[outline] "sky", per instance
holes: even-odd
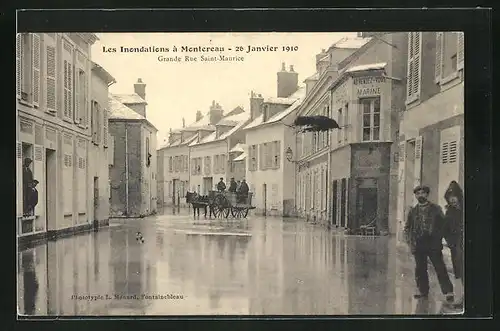
[[[92,47],[92,60],[106,69],[118,82],[110,87],[110,93],[125,94],[134,92],[133,84],[140,78],[146,85],[147,117],[158,129],[158,145],[163,142],[169,130],[182,127],[183,117],[187,125],[195,121],[196,112],[200,109],[205,115],[214,99],[227,113],[239,105],[249,112],[249,100],[251,91],[270,97],[276,97],[276,74],[281,68],[283,61],[288,71],[291,64],[299,75],[299,85],[305,79],[315,73],[315,55],[328,48],[335,42],[344,37],[355,37],[357,33],[98,33],[99,40]],[[231,56],[244,56],[244,61],[234,62],[158,62],[158,55],[170,57],[178,55],[183,58],[188,53],[172,52],[173,46],[213,46],[225,48],[224,55]],[[120,46],[131,47],[152,46],[170,48],[170,53],[127,53],[119,52]],[[279,51],[255,52],[246,53],[249,45],[254,46],[277,46]],[[296,46],[299,50],[287,52],[282,50],[283,46]],[[214,56],[219,56],[218,52],[203,52],[190,54]],[[117,52],[104,52],[103,49],[117,48]],[[234,52],[237,46],[243,47],[244,52]]]

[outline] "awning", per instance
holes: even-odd
[[[247,147],[243,144],[239,143],[235,145],[229,152],[233,153],[234,152],[238,152],[242,153],[245,152],[245,147]]]

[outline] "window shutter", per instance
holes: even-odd
[[[39,107],[40,91],[40,72],[41,58],[40,60],[41,54],[41,40],[39,34],[33,34],[32,39],[32,68],[33,72],[32,76],[33,84],[33,105]]]
[[[281,141],[277,141],[276,156],[277,154],[277,168],[280,168],[281,158]]]
[[[398,204],[397,206],[399,226],[398,228],[402,229],[405,219],[405,178],[406,142],[401,142],[399,145],[399,163],[398,168],[399,172],[398,177]]]
[[[446,141],[445,141],[441,143],[441,150],[440,154],[441,158],[441,164],[447,164],[449,159],[449,143]]]
[[[419,185],[421,185],[422,169],[422,150],[423,138],[424,137],[420,136],[416,138],[415,145],[415,155],[414,172],[415,180],[414,185],[415,187]]]
[[[437,32],[436,35],[436,51],[435,72],[435,82],[438,83],[440,82],[442,74],[443,51],[443,32]]]
[[[421,33],[419,32],[415,32],[414,41],[413,69],[414,71],[413,75],[413,79],[412,94],[418,97],[420,90],[420,84],[421,68],[420,64],[421,54],[420,55],[421,47]]]
[[[264,144],[260,144],[259,147],[259,169],[262,170],[264,169]]]
[[[74,89],[74,114],[73,118],[75,123],[79,124],[80,122],[80,109],[81,101],[80,99],[82,95],[81,96],[80,89],[81,89],[80,82],[80,77],[81,73],[79,68],[77,65],[73,65]]]
[[[103,145],[106,149],[108,146],[108,141],[109,137],[108,128],[108,111],[105,109],[103,109]]]
[[[413,32],[409,32],[408,35],[408,53],[407,74],[407,95],[408,99],[412,94],[412,91],[413,73],[414,72],[413,67],[413,53],[414,47],[413,49],[414,44],[413,39]]]
[[[102,122],[101,109],[99,103],[96,103],[96,140],[97,144],[100,144],[102,141]]]
[[[457,69],[459,70],[464,69],[464,33],[462,32],[458,32],[457,35],[458,50],[457,51]]]
[[[20,33],[16,35],[16,96],[19,100],[21,98],[22,76],[22,33],[21,35]]]
[[[56,112],[57,99],[56,86],[56,72],[57,68],[56,63],[56,45],[55,40],[49,38],[45,38],[44,42],[46,46],[45,53],[46,51],[46,107],[47,111],[52,112]]]

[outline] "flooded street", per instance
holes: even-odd
[[[20,314],[33,315],[206,315],[210,314],[233,315],[289,315],[405,314],[433,314],[441,312],[442,299],[433,268],[429,269],[431,284],[431,295],[429,300],[418,301],[413,298],[414,291],[413,264],[407,253],[397,253],[395,239],[388,237],[364,237],[346,236],[300,220],[287,218],[268,218],[252,216],[245,220],[195,220],[184,210],[179,214],[168,214],[133,220],[113,220],[109,227],[98,231],[53,241],[20,252],[18,256],[18,310]]]

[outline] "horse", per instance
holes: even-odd
[[[196,213],[200,214],[200,209],[204,209],[204,215],[205,219],[207,217],[208,201],[204,196],[200,196],[198,193],[194,192],[189,192],[189,190],[186,194],[185,199],[186,197],[186,202],[191,204],[193,208],[193,216],[196,217]]]

